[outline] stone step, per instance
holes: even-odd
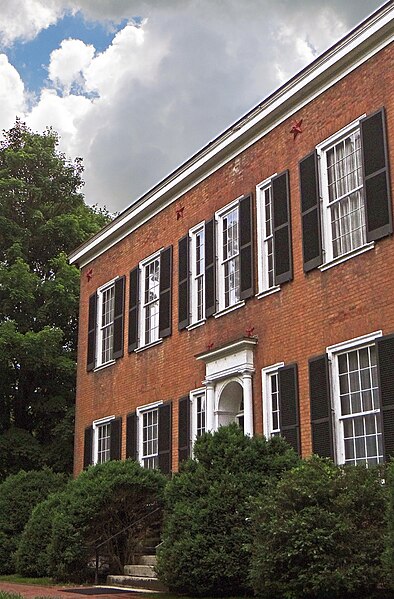
[[[152,590],[157,591],[168,592],[168,588],[155,577],[149,578],[143,577],[139,577],[123,575],[109,575],[107,578],[107,585],[118,587],[123,587],[133,589]]]
[[[136,555],[135,558],[135,564],[152,566],[156,565],[157,561],[156,555]]]
[[[132,564],[130,565],[124,565],[124,574],[129,576],[153,578],[157,576],[153,565]]]

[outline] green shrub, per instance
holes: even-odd
[[[38,471],[21,471],[17,474],[9,476],[0,485],[0,574],[7,574],[15,572],[15,563],[14,554],[18,547],[22,532],[34,507],[52,493],[64,487],[66,482],[64,475],[56,474],[48,469]]]
[[[387,478],[388,484],[388,497],[389,501],[387,513],[388,528],[386,545],[385,560],[387,579],[389,588],[394,589],[394,460],[388,465],[388,474]]]
[[[61,492],[50,495],[52,496],[40,503],[34,508],[21,536],[18,548],[15,554],[16,572],[24,576],[31,577],[43,577],[47,576],[50,569],[49,550],[49,546],[52,537],[53,523],[54,516],[61,500]]]
[[[160,577],[172,590],[192,595],[236,595],[250,591],[246,581],[250,555],[250,546],[253,536],[249,520],[250,514],[249,502],[251,497],[263,492],[270,479],[279,477],[283,471],[292,467],[298,462],[298,458],[292,449],[280,438],[276,437],[268,441],[261,437],[248,437],[235,425],[219,428],[216,433],[203,435],[195,444],[195,458],[185,463],[178,474],[169,482],[166,489],[165,516],[163,542],[159,551],[157,570]]]
[[[80,582],[87,580],[92,574],[92,568],[88,566],[94,556],[94,545],[107,539],[127,526],[149,514],[157,505],[160,511],[152,518],[145,518],[124,535],[107,544],[101,551],[108,561],[111,572],[121,572],[124,564],[131,563],[132,557],[146,535],[150,533],[150,527],[156,524],[161,518],[162,500],[166,477],[157,471],[143,469],[135,460],[112,461],[89,468],[68,484],[65,492],[61,494],[59,504],[54,513],[51,539],[48,549],[50,564],[50,573],[56,580]]]
[[[382,580],[382,566],[381,559],[384,545],[386,489],[382,481],[382,472],[375,468],[335,466],[331,461],[316,457],[312,457],[290,472],[284,474],[283,478],[256,501],[255,522],[255,537],[251,573],[251,581],[255,592],[259,597],[293,599],[302,597],[341,598],[349,594],[361,596],[374,590]]]

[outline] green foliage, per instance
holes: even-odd
[[[391,461],[387,469],[388,499],[387,522],[388,526],[385,556],[385,562],[388,587],[394,591],[394,461]]]
[[[38,504],[33,510],[21,536],[18,548],[15,554],[16,572],[22,575],[32,577],[46,577],[50,569],[49,546],[52,537],[53,521],[56,510],[60,506],[61,492],[58,492],[51,495],[45,500]]]
[[[246,578],[250,559],[250,545],[253,540],[250,519],[250,501],[257,493],[264,493],[271,480],[277,479],[284,471],[298,464],[298,458],[292,449],[278,436],[268,441],[261,437],[248,437],[235,425],[219,428],[216,433],[203,435],[195,444],[195,459],[187,461],[181,470],[168,484],[166,491],[164,534],[158,557],[158,572],[161,579],[173,590],[194,596],[243,594],[249,591]]]
[[[379,469],[359,467],[337,467],[329,460],[313,457],[284,475],[277,485],[270,487],[256,502],[255,510],[254,543],[251,580],[256,595],[269,599],[281,598],[292,599],[316,597],[323,598],[341,598],[348,595],[364,596],[375,589],[382,581],[382,569],[381,558],[384,544],[386,492]]]
[[[75,368],[79,290],[79,273],[77,268],[68,264],[67,253],[98,231],[108,220],[108,214],[85,205],[81,191],[83,166],[80,158],[70,163],[58,149],[58,136],[50,129],[40,135],[31,131],[19,120],[5,135],[0,144],[0,373],[0,446],[8,444],[7,434],[13,429],[12,436],[18,435],[19,451],[13,457],[9,451],[1,456],[0,481],[28,464],[37,469],[44,463],[60,471],[71,471],[72,467],[73,408],[75,393]],[[28,446],[28,442],[33,436],[42,450],[34,457]],[[64,420],[68,430],[63,425],[61,439],[57,437],[59,423]],[[24,438],[16,429],[26,431]]]
[[[52,526],[51,540],[47,549],[50,562],[50,574],[58,580],[79,582],[87,580],[93,571],[87,566],[94,556],[94,545],[109,538],[131,524],[136,523],[129,532],[108,543],[102,550],[107,559],[112,572],[121,572],[124,564],[131,563],[132,556],[152,526],[156,526],[161,519],[161,509],[164,487],[167,479],[158,471],[144,469],[136,462],[132,460],[112,461],[91,467],[69,483],[64,493],[58,495],[59,503],[54,512]],[[137,523],[140,519],[149,514],[156,507],[160,508],[156,514]],[[36,523],[40,527],[40,517]]]
[[[66,479],[64,475],[54,473],[48,469],[40,471],[32,471],[28,472],[22,471],[15,475],[10,476],[0,484],[0,574],[15,573],[15,552],[18,547],[23,529],[28,521],[34,507],[43,500],[51,493],[59,490],[64,487]]]

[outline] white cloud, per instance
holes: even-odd
[[[48,68],[49,82],[27,117],[29,125],[42,130],[49,124],[59,131],[63,150],[70,156],[83,156],[85,165],[85,194],[89,202],[105,204],[113,210],[122,209],[235,120],[336,40],[379,4],[379,0],[350,0],[345,4],[340,0],[318,3],[314,0],[228,0],[224,3],[218,0],[139,0],[62,0],[17,0],[25,9],[24,16],[37,3],[48,8],[36,22],[46,26],[65,12],[81,10],[85,18],[110,23],[126,18],[131,21],[115,35],[112,44],[100,54],[80,40],[68,39],[52,52]],[[146,18],[139,28],[131,22],[135,15]],[[31,35],[32,28],[26,25],[25,35]],[[0,34],[5,21],[0,15]],[[5,0],[5,5],[14,6],[14,1]],[[17,27],[8,37],[16,34]]]
[[[6,54],[0,54],[0,104],[1,108],[0,113],[0,130],[9,128],[14,124],[16,115],[20,114],[24,111],[25,107],[24,85],[17,71],[9,62]]]
[[[50,62],[48,72],[49,78],[56,86],[61,88],[64,92],[68,93],[73,85],[80,88],[84,87],[84,80],[83,73],[88,68],[92,61],[96,49],[91,45],[86,44],[80,40],[74,39],[68,39],[62,41],[59,49],[52,51],[50,58]]]
[[[25,41],[33,39],[44,29],[57,22],[64,12],[63,3],[56,0],[4,0],[1,2],[0,19],[0,44],[3,46],[8,46],[18,39]]]

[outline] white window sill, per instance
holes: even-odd
[[[219,318],[224,315],[240,308],[244,306],[246,302],[242,300],[233,305],[221,310],[217,312],[213,315],[215,318]]]
[[[150,348],[160,344],[163,342],[163,339],[159,339],[143,346],[139,347],[135,350],[134,349],[135,353],[139,353]]]
[[[193,323],[187,326],[186,329],[189,330],[189,331],[204,325],[206,321],[205,319],[202,320],[195,323]]]
[[[96,372],[104,369],[115,364],[116,360],[112,360],[108,362],[100,365],[94,368],[93,371]]]
[[[267,296],[271,295],[280,291],[281,287],[278,285],[279,286],[275,286],[263,291],[255,295],[256,298],[261,299]]]
[[[319,269],[322,272],[329,269],[350,259],[356,256],[366,252],[374,248],[374,242],[366,244],[361,247],[354,250],[320,266]]]

